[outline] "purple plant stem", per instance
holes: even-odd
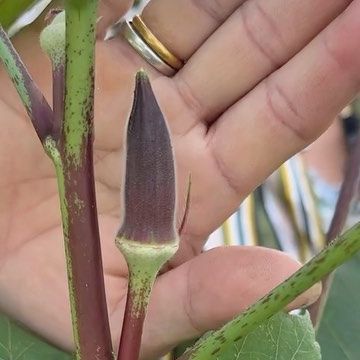
[[[0,57],[21,99],[36,132],[41,142],[43,143],[47,136],[52,135],[53,131],[53,112],[45,98],[32,78],[6,33],[0,25]]]
[[[112,359],[112,348],[105,294],[103,271],[95,192],[92,145],[92,138],[90,133],[83,154],[85,161],[78,166],[65,166],[65,196],[67,204],[68,218],[68,226],[65,232],[65,244],[71,260],[69,276],[72,277],[70,293],[73,293],[77,327],[77,332],[79,347],[78,351],[82,360],[108,360]]]
[[[64,119],[61,125],[61,134],[58,147],[61,159],[62,183],[64,198],[62,203],[65,246],[69,283],[70,299],[77,359],[86,360],[113,360],[113,355],[106,299],[96,201],[94,173],[93,149],[94,79],[95,34],[98,0],[81,1],[77,0],[65,0],[66,16],[66,81]]]
[[[65,66],[62,64],[57,67],[53,66],[53,106],[54,120],[53,131],[54,137],[56,140],[60,136],[62,123],[63,123],[64,113],[65,88]]]
[[[340,235],[345,225],[348,215],[351,203],[354,197],[359,195],[358,190],[360,182],[360,134],[359,134],[351,152],[346,171],[345,176],[339,195],[334,214],[328,231],[326,236],[327,244],[328,244],[338,236]],[[332,274],[322,280],[323,288],[320,298],[313,304],[309,308],[312,321],[315,327],[319,325],[327,300],[332,281]]]
[[[143,329],[143,325],[145,318],[145,308],[136,315],[138,316],[134,316],[133,312],[134,304],[134,299],[131,293],[130,285],[128,288],[128,293],[125,310],[122,330],[119,347],[118,355],[117,360],[138,360],[139,356],[140,349],[141,343],[141,337]]]
[[[76,358],[84,360],[113,360],[113,355],[106,302],[95,193],[93,161],[93,68],[85,73],[90,78],[89,94],[85,94],[85,101],[80,99],[77,84],[82,85],[81,81],[76,81],[66,89],[71,102],[81,101],[86,111],[82,112],[84,122],[89,126],[82,127],[80,136],[82,141],[77,148],[80,156],[77,162],[68,154],[69,146],[65,132],[61,133],[63,127],[64,107],[64,67],[54,68],[53,77],[54,82],[53,93],[54,113],[32,79],[6,34],[0,26],[0,58],[3,62],[21,98],[36,131],[46,150],[52,157],[57,171],[63,219],[65,246],[67,258],[69,284],[76,350]],[[93,14],[94,24],[96,19],[96,0],[82,3],[68,0],[68,7],[75,6],[75,19],[80,21],[79,6],[87,8],[90,3],[90,10]],[[80,44],[93,54],[94,48],[93,42],[94,36],[85,31],[86,43],[80,39]],[[74,37],[78,40],[79,27],[75,25]],[[76,127],[78,123],[73,116],[68,116]],[[72,51],[72,61],[76,59],[76,51]],[[95,25],[89,23],[90,28],[94,34]],[[77,95],[72,97],[71,91]],[[84,24],[88,19],[81,20]],[[70,126],[64,126],[66,130]]]

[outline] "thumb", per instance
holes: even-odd
[[[99,20],[98,24],[97,33],[99,39],[103,39],[105,35],[107,28],[116,21],[126,14],[126,12],[130,9],[134,2],[134,0],[101,0],[99,4]]]
[[[208,251],[159,277],[154,287],[144,328],[141,359],[151,359],[165,353],[180,343],[200,336],[207,331],[218,328],[259,299],[300,268],[300,264],[282,252],[258,247],[225,247]],[[321,293],[321,285],[315,285],[292,303],[287,309],[294,309],[314,302]],[[123,313],[123,307],[118,310],[119,314],[113,316],[121,317]]]

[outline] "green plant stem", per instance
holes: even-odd
[[[56,145],[60,155],[61,165],[54,164],[57,169],[62,208],[62,214],[71,308],[77,359],[88,360],[88,359],[109,360],[113,358],[112,348],[106,301],[96,204],[93,161],[93,106],[94,78],[95,28],[97,6],[97,1],[93,0],[83,1],[76,1],[66,0],[66,61],[65,102],[64,119],[61,129],[61,135]]]
[[[66,83],[65,114],[63,127],[64,147],[67,165],[77,167],[83,162],[86,155],[84,152],[88,143],[92,143],[94,96],[94,72],[95,50],[95,32],[97,8],[98,0],[65,0],[66,26]]]
[[[67,20],[66,92],[64,118],[63,122],[63,104],[61,104],[64,86],[63,81],[64,68],[57,66],[54,75],[54,105],[55,115],[32,79],[6,34],[0,26],[0,57],[16,88],[37,133],[46,151],[53,161],[57,174],[62,216],[73,328],[77,359],[111,360],[113,357],[105,294],[95,194],[93,159],[93,104],[95,29],[97,1],[74,1],[68,0],[66,4]]]
[[[324,277],[353,256],[356,252],[360,250],[360,222],[334,241],[326,248],[285,281],[233,320],[228,323],[221,329],[201,338],[196,344],[182,355],[178,360],[205,360],[216,359],[221,353],[235,342],[243,338],[251,331],[264,321],[280,311],[302,293],[318,282]]]

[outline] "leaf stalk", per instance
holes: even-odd
[[[12,44],[6,33],[0,25],[0,59],[3,63],[14,85],[25,108],[36,132],[42,144],[48,136],[52,135],[53,127],[53,113],[49,105],[39,89],[31,77],[25,66],[21,60],[19,55]]]

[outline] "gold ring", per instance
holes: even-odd
[[[131,24],[134,29],[143,39],[154,52],[165,62],[170,66],[176,70],[182,69],[183,62],[179,59],[166,48],[157,38],[151,31],[143,21],[140,16],[136,16],[131,20]]]
[[[127,20],[119,22],[116,26],[116,33],[120,34],[137,53],[146,61],[161,73],[166,76],[171,76],[175,74],[176,70],[169,65],[158,56],[145,41],[135,30]]]

